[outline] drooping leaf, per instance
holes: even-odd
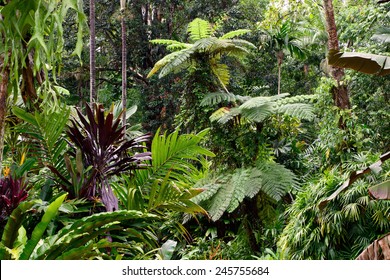
[[[390,233],[381,238],[376,240],[365,249],[357,258],[357,260],[390,260]]]
[[[368,190],[370,195],[376,199],[383,200],[390,200],[390,180],[388,180],[369,188]]]
[[[339,67],[344,68],[349,68],[361,72],[368,74],[373,74],[377,75],[382,76],[390,74],[390,57],[388,56],[372,54],[367,53],[351,52],[339,52],[334,50],[330,50],[328,56],[328,61],[330,65]]]

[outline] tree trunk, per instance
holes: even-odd
[[[337,81],[337,86],[332,91],[333,100],[336,106],[342,110],[350,108],[350,102],[348,93],[348,89],[346,85],[342,83],[344,76],[344,69],[336,67],[331,67],[331,74],[333,78]],[[324,8],[326,23],[326,28],[328,35],[328,47],[330,51],[332,49],[338,51],[339,49],[339,45],[336,25],[334,16],[334,12],[332,0],[323,0]],[[339,128],[346,129],[345,121],[340,117],[339,124]]]
[[[122,48],[122,108],[123,112],[122,121],[123,126],[126,126],[126,121],[127,93],[127,55],[126,36],[125,15],[125,1],[121,0],[121,16]]]
[[[282,94],[281,93],[281,68],[284,57],[284,53],[283,50],[281,50],[277,52],[277,56],[278,70],[278,95]]]
[[[0,175],[2,171],[3,154],[4,148],[5,125],[7,123],[5,122],[7,110],[7,99],[8,93],[7,95],[8,85],[9,75],[9,71],[8,67],[3,68],[4,61],[4,57],[0,55],[0,70],[1,68],[0,77]]]
[[[95,0],[90,0],[90,101],[91,105],[95,100],[96,102],[96,85],[95,87],[96,79],[96,61],[95,57],[96,53],[95,29]]]

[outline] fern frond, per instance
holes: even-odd
[[[257,163],[257,169],[261,172],[262,186],[261,190],[265,192],[268,196],[276,200],[280,200],[287,192],[288,190],[297,186],[297,179],[294,173],[280,164],[273,162],[261,162]]]
[[[318,99],[318,95],[314,94],[310,95],[300,95],[288,97],[278,100],[277,101],[277,105],[281,105],[294,103],[298,103],[311,102],[317,99]]]
[[[183,67],[184,63],[190,60],[191,56],[195,51],[194,47],[189,49],[185,49],[172,53],[172,55],[167,62],[163,66],[159,75],[159,78],[161,78],[172,72],[177,71],[178,66],[179,67]],[[164,60],[167,56],[163,58]],[[155,66],[153,69],[157,66],[155,64]],[[159,62],[155,63],[158,64]]]
[[[189,33],[191,41],[195,42],[201,39],[206,38],[211,36],[213,31],[211,26],[210,23],[205,20],[198,18],[197,18],[188,24],[187,31]]]
[[[219,38],[221,39],[231,39],[242,35],[247,34],[251,32],[251,30],[247,29],[239,29],[237,30],[231,31],[227,33],[224,34],[224,35]]]
[[[224,212],[230,213],[236,210],[245,198],[252,198],[262,191],[271,199],[280,200],[286,193],[289,189],[297,185],[295,175],[289,170],[282,165],[272,162],[259,162],[256,167],[235,169],[231,174],[221,174],[216,178],[210,179],[199,186],[205,191],[193,199],[194,202],[199,203],[205,207],[213,221],[220,219]]]
[[[202,100],[200,104],[201,106],[214,105],[220,103],[224,101],[229,102],[234,102],[238,100],[237,96],[229,92],[225,92],[219,91],[220,92],[215,92],[206,94],[204,98]]]
[[[276,108],[276,112],[279,113],[289,115],[293,117],[295,117],[299,119],[313,120],[315,116],[314,112],[314,108],[311,104],[301,103],[296,103],[292,104],[287,104],[280,106]]]
[[[226,115],[230,112],[230,108],[226,107],[222,107],[220,108],[213,113],[209,118],[211,122],[220,121],[221,118]]]
[[[191,46],[190,44],[184,43],[179,41],[167,39],[155,39],[148,41],[153,44],[157,44],[169,46],[172,45],[176,45]]]
[[[222,116],[218,121],[218,123],[224,124],[226,123],[235,117],[241,114],[242,112],[240,108],[234,107],[230,109],[228,113]]]
[[[169,54],[165,56],[157,62],[156,62],[154,66],[149,73],[148,72],[147,78],[149,78],[155,74],[157,72],[163,67],[173,60],[176,57],[181,54],[179,52],[175,52],[170,54]]]
[[[251,121],[256,122],[262,122],[273,114],[275,113],[275,108],[273,103],[265,103],[265,104],[250,108],[240,108],[241,110],[241,115],[245,118]]]
[[[234,191],[228,207],[226,210],[229,213],[233,212],[240,204],[244,199],[247,195],[247,187],[251,184],[248,184],[249,178],[250,180],[251,170],[249,169],[245,169],[241,168],[243,169],[237,169],[233,174],[231,178],[231,182],[230,182],[234,187]]]
[[[225,64],[212,64],[211,67],[211,69],[214,74],[217,78],[220,83],[221,83],[223,87],[225,87],[229,84],[230,80],[230,73],[227,65]]]

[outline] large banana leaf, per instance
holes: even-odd
[[[365,249],[357,258],[357,260],[390,260],[390,233],[381,238],[376,240]]]
[[[330,50],[328,56],[328,63],[333,66],[352,69],[361,72],[368,74],[373,74],[377,75],[382,76],[390,74],[390,57],[388,56],[372,54],[367,53],[351,52],[341,52],[334,50]]]
[[[389,180],[369,188],[369,191],[370,195],[376,199],[385,200],[390,200],[390,180]]]

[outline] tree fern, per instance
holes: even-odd
[[[260,162],[254,167],[237,169],[231,174],[221,174],[215,179],[211,179],[211,182],[203,182],[197,186],[205,189],[205,191],[193,199],[194,202],[198,203],[206,209],[213,221],[219,220],[226,211],[230,213],[238,208],[245,198],[252,198],[257,195],[260,191],[264,192],[267,196],[275,200],[280,200],[283,195],[291,188],[297,185],[295,176],[292,172],[281,165],[273,162]]]
[[[251,48],[257,48],[252,44],[244,40],[230,39],[232,38],[247,33],[247,30],[238,30],[227,33],[225,37],[217,38],[213,36],[213,30],[211,26],[207,21],[198,18],[189,23],[187,30],[190,36],[190,44],[179,42],[174,40],[158,39],[153,40],[150,42],[168,46],[166,48],[174,53],[167,55],[156,63],[148,75],[148,78],[160,71],[159,77],[161,78],[172,72],[177,72],[184,69],[188,69],[194,64],[201,62],[205,59],[207,59],[214,75],[221,86],[226,92],[230,74],[225,64],[220,63],[221,56],[226,56],[236,58],[241,58],[248,54]]]

